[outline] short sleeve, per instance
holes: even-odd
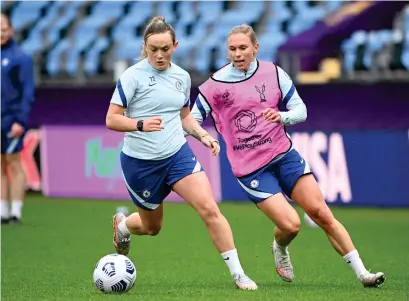
[[[137,90],[137,81],[135,76],[131,69],[127,69],[121,76],[117,83],[116,88],[111,99],[111,103],[119,105],[127,108],[130,102],[134,96]]]
[[[186,88],[185,93],[186,97],[185,100],[184,107],[186,107],[190,106],[190,102],[191,86],[191,78],[189,74],[187,75],[186,84]]]

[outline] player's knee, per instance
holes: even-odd
[[[153,225],[151,226],[147,229],[147,231],[148,235],[153,236],[154,236],[158,235],[161,229],[161,225]]]
[[[323,207],[319,207],[315,208],[308,213],[309,216],[318,224],[322,227],[325,228],[331,227],[334,224],[335,220],[331,212],[327,206]]]
[[[217,220],[221,215],[220,211],[216,203],[211,202],[213,203],[208,202],[200,207],[200,209],[198,209],[198,212],[202,219],[206,222],[211,222]]]
[[[279,228],[283,231],[289,235],[296,236],[298,233],[300,229],[301,223],[299,218],[294,218],[294,219],[286,221],[286,223],[282,226]]]

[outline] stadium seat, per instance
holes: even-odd
[[[11,15],[12,24],[15,31],[18,31],[24,28],[36,20],[40,15],[42,9],[50,4],[48,1],[21,1],[18,5],[13,11]]]
[[[112,38],[115,43],[121,43],[125,41],[134,39],[137,35],[137,28],[144,26],[154,13],[154,7],[153,2],[134,2],[130,8],[128,14],[118,20],[118,24],[113,29],[112,34]],[[139,35],[143,35],[142,31]]]
[[[64,39],[59,41],[57,45],[49,54],[46,64],[46,69],[49,74],[55,76],[61,73],[61,62],[60,57],[62,53],[68,50],[70,45],[67,39]]]
[[[349,73],[353,72],[357,63],[357,55],[358,47],[361,46],[365,45],[365,40],[366,42],[367,35],[365,31],[356,31],[351,37],[351,38],[344,41],[341,46],[341,49],[344,57],[343,64],[344,69]]]
[[[156,15],[166,16],[166,21],[173,25],[180,43],[177,51],[174,55],[174,61],[184,68],[204,73],[221,66],[227,62],[226,38],[231,28],[244,23],[252,25],[259,35],[260,48],[258,55],[260,59],[275,60],[277,50],[290,36],[295,35],[308,28],[342,5],[342,1],[314,2],[303,0],[294,2],[282,1],[238,1],[234,2],[220,1],[166,1],[160,2],[140,1],[136,2],[126,1],[21,1],[9,6],[16,31],[22,31],[25,39],[21,44],[24,50],[31,54],[39,54],[47,58],[45,72],[52,76],[64,73],[75,76],[80,68],[84,68],[85,73],[92,76],[105,71],[105,67],[101,69],[101,55],[105,53],[112,54],[110,58],[131,61],[139,57],[144,27],[149,19]]]
[[[107,49],[109,45],[109,41],[107,37],[100,37],[93,46],[86,54],[84,62],[84,66],[86,74],[91,76],[97,74],[100,62],[101,54],[101,53]]]

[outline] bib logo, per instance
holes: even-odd
[[[223,93],[218,89],[216,89],[213,95],[214,100],[217,102],[221,101],[223,104],[225,108],[229,108],[233,106],[235,100],[234,91],[226,89]]]
[[[266,102],[266,97],[264,93],[265,91],[265,84],[262,84],[261,88],[260,86],[259,88],[256,84],[255,87],[256,91],[259,93],[260,99],[261,104],[262,102]]]
[[[317,179],[325,200],[330,203],[335,202],[339,199],[344,203],[348,203],[352,201],[352,197],[350,181],[343,140],[342,135],[338,133],[331,133],[329,136],[322,132],[314,132],[313,134],[305,133],[293,133],[292,138],[293,144],[300,154],[310,166]],[[327,156],[327,160],[323,159]]]
[[[248,133],[253,131],[256,127],[257,123],[257,119],[255,114],[253,111],[247,110],[243,110],[238,113],[235,118],[235,124],[239,131],[246,132]]]

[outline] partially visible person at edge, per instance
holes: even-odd
[[[1,224],[21,223],[23,202],[27,186],[26,181],[26,176],[21,161],[21,152],[23,148],[23,141],[25,133],[27,129],[27,123],[31,110],[34,99],[34,81],[33,62],[30,56],[26,55],[16,43],[13,39],[14,31],[9,17],[1,13],[1,127]],[[11,170],[11,178],[8,171]],[[8,203],[11,202],[11,209]]]

